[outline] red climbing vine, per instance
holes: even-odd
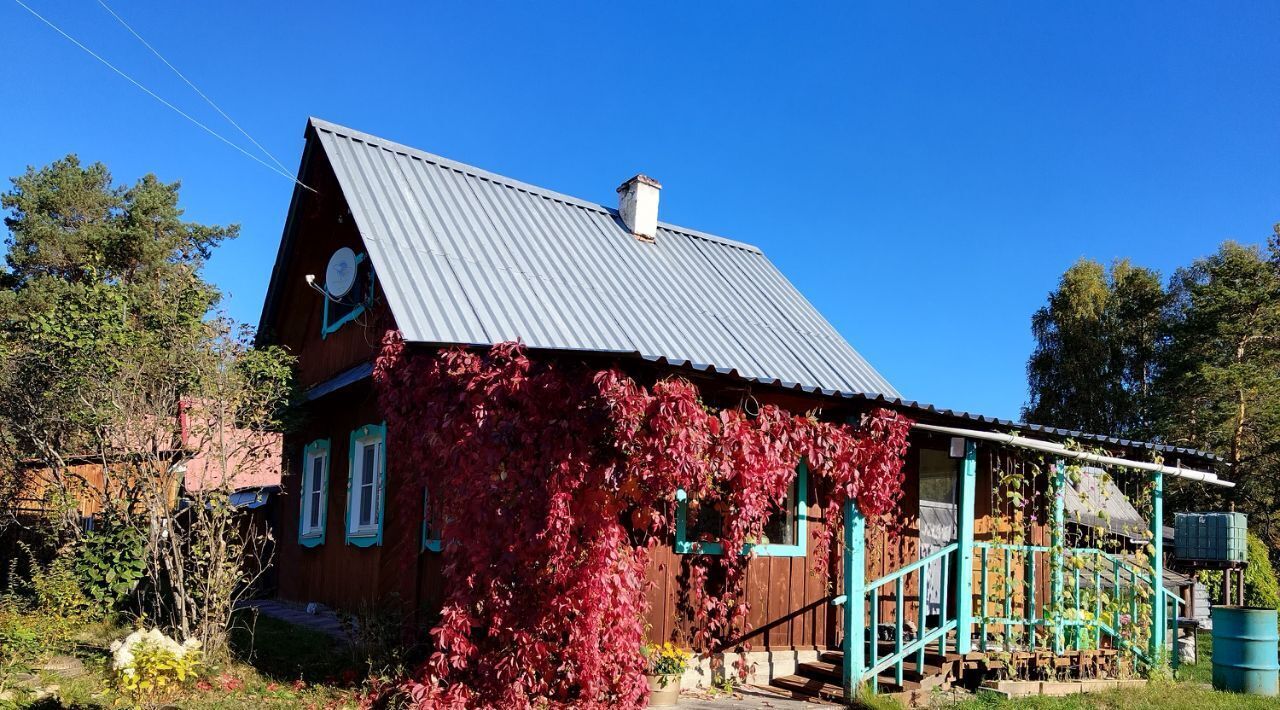
[[[893,513],[902,490],[902,463],[910,421],[888,410],[875,410],[855,425],[824,422],[764,404],[756,412],[706,407],[693,383],[675,376],[645,387],[617,368],[598,369],[564,359],[532,359],[514,342],[476,350],[413,351],[393,332],[386,337],[374,374],[387,423],[394,490],[421,501],[422,487],[410,484],[417,475],[430,493],[431,527],[443,539],[441,619],[431,632],[436,651],[403,688],[420,707],[638,707],[646,697],[643,657],[646,575],[651,546],[670,540],[675,524],[673,493],[682,487],[693,501],[723,509],[722,549],[735,552],[763,535],[765,525],[791,487],[799,460],[806,460],[818,502],[833,521],[849,497],[870,517]],[[747,555],[691,555],[686,583],[694,638],[683,640],[700,651],[721,651],[748,631],[742,585]],[[815,565],[825,565],[832,527],[815,530]]]

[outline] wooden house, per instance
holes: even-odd
[[[1067,622],[1045,625],[1047,601],[1075,581],[1077,611],[1087,596],[1066,567],[1062,496],[1040,497],[1013,516],[998,514],[1009,472],[1021,472],[1018,485],[1040,495],[1068,473],[1068,461],[1133,465],[1152,481],[1167,475],[1225,484],[1209,471],[1217,459],[1208,453],[1026,425],[932,407],[904,399],[753,245],[658,221],[659,183],[640,175],[621,184],[617,209],[571,197],[314,118],[307,123],[299,180],[308,187],[295,189],[262,316],[259,338],[294,352],[307,399],[307,425],[286,440],[278,567],[281,598],[348,609],[397,599],[415,613],[426,614],[440,601],[440,543],[423,535],[423,508],[405,496],[388,495],[413,465],[386,446],[384,421],[370,375],[384,332],[397,328],[411,347],[482,346],[520,339],[536,357],[623,359],[632,370],[687,376],[709,401],[736,402],[747,389],[757,400],[843,422],[874,407],[894,408],[916,422],[908,455],[899,532],[866,535],[856,509],[833,521],[811,504],[802,477],[776,541],[758,547],[747,571],[756,679],[801,693],[843,693],[873,677],[882,690],[908,690],[953,677],[994,646],[1015,647],[1014,626],[1023,630],[1022,645],[1064,651],[1072,636]],[[682,555],[699,554],[683,528],[653,556],[648,623],[653,641],[670,639],[681,623],[675,611]],[[1105,550],[1081,550],[1115,587],[1147,585],[1153,615],[1165,607],[1163,591],[1148,572]],[[810,574],[814,531],[831,525],[848,544],[826,578]],[[1089,626],[1101,647],[1120,629]],[[994,594],[994,574],[1017,593]],[[1160,633],[1162,617],[1153,617],[1149,634]],[[1031,454],[1053,465],[1033,468]],[[1178,463],[1151,464],[1154,454]],[[1017,526],[1016,542],[1002,536]]]

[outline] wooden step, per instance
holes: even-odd
[[[950,662],[942,665],[926,665],[922,671],[916,668],[914,664],[907,664],[904,668],[902,685],[897,684],[895,669],[891,667],[882,671],[877,678],[881,688],[889,692],[928,689],[945,686],[956,678],[956,662]],[[802,663],[797,666],[796,677],[838,685],[843,682],[843,667],[838,664],[821,660]]]
[[[797,675],[775,678],[770,681],[771,686],[791,692],[793,697],[804,698],[811,698],[815,697],[829,700],[844,701],[844,689],[839,685]]]
[[[797,665],[797,671],[796,675],[836,683],[840,683],[843,679],[843,669],[841,664],[818,660],[820,661],[803,662]]]
[[[909,708],[927,702],[933,689],[945,689],[969,670],[983,673],[1006,668],[1006,662],[977,651],[962,655],[952,652],[941,654],[934,651],[925,653],[925,667],[917,670],[915,654],[911,655],[903,664],[903,682],[897,684],[895,670],[892,666],[882,671],[876,678],[879,696],[896,698]],[[843,653],[839,650],[829,650],[819,653],[819,659],[798,664],[795,675],[775,679],[769,683],[774,688],[797,697],[814,697],[839,701],[843,699]],[[1023,668],[1076,669],[1083,673],[1116,653],[1114,649],[1082,650],[1065,650],[1058,655],[1047,649],[1039,648],[1032,651],[1013,651],[1009,665]],[[892,644],[881,643],[881,659],[892,653]]]

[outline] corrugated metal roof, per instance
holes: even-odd
[[[489,344],[518,338],[531,347],[637,355],[651,361],[799,391],[886,404],[913,412],[1054,436],[1221,462],[1212,452],[1013,421],[906,400],[835,331],[756,246],[661,222],[656,244],[636,241],[618,221],[616,210],[508,178],[315,118],[310,122],[337,175],[398,324],[408,341],[430,343]]]
[[[853,394],[898,396],[896,390],[853,349],[756,247],[661,222],[656,243],[641,243],[624,228],[613,209],[546,190],[314,118],[310,122],[335,171],[399,329],[410,342],[482,345],[519,339],[532,348],[624,353],[731,373],[747,379]]]

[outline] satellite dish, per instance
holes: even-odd
[[[329,296],[335,298],[340,298],[350,292],[355,282],[357,273],[356,256],[352,248],[344,247],[334,252],[329,261],[326,271],[325,289]]]

